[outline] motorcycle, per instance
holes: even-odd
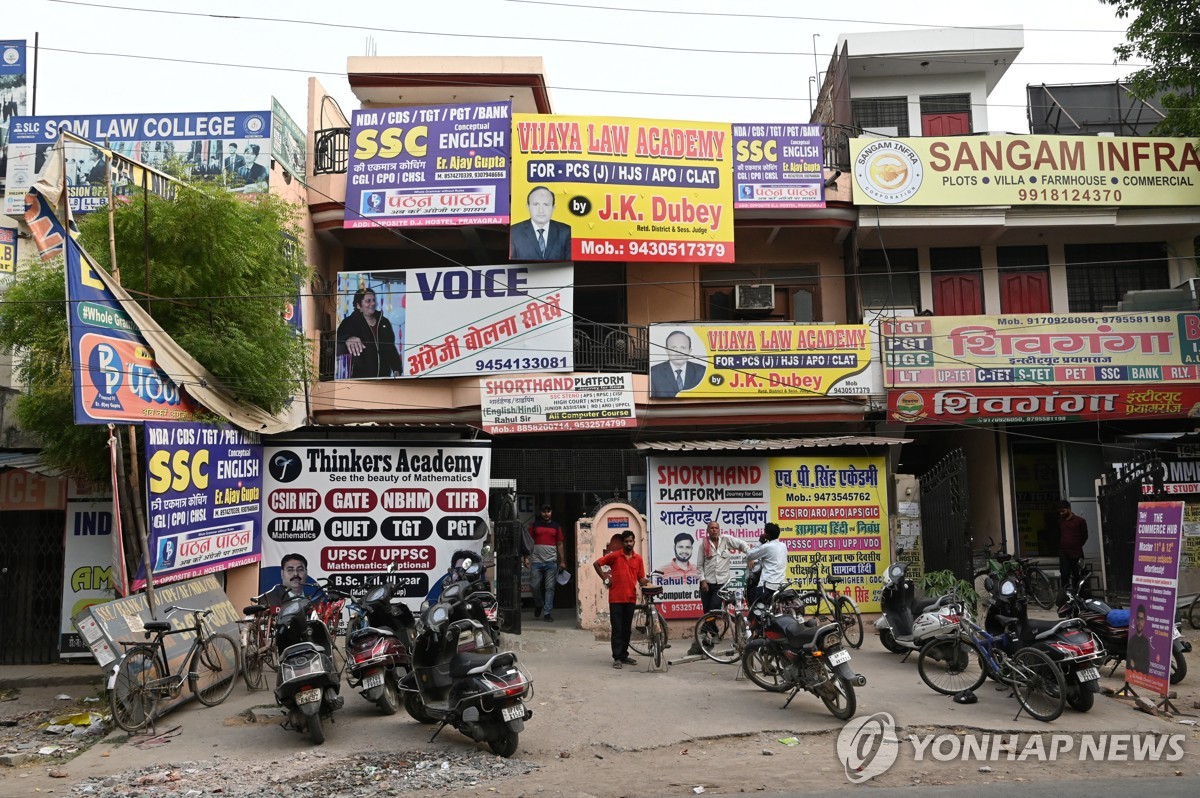
[[[498,650],[500,642],[500,619],[498,602],[487,579],[484,567],[477,561],[465,560],[453,571],[451,584],[461,585],[461,603],[453,606],[451,621],[470,618],[480,623],[489,633],[493,647]]]
[[[333,660],[333,637],[308,597],[300,597],[285,602],[277,617],[275,627],[275,641],[279,663],[274,694],[276,702],[287,714],[283,727],[307,733],[314,744],[322,744],[325,740],[323,719],[332,720],[332,713],[343,706],[344,700],[340,695],[341,678]]]
[[[1041,621],[1028,618],[1028,598],[1022,591],[1014,589],[1004,592],[995,590],[995,581],[989,576],[984,584],[993,594],[985,622],[986,631],[991,634],[1000,634],[1007,630],[1009,621],[1016,619],[1016,633],[1015,648],[1031,647],[1042,651],[1057,665],[1063,675],[1067,705],[1080,712],[1088,712],[1094,705],[1095,696],[1099,691],[1100,665],[1104,662],[1105,648],[1079,618]],[[1011,576],[1008,580],[1019,585]]]
[[[1116,609],[1091,595],[1089,581],[1093,570],[1085,566],[1076,585],[1064,588],[1057,597],[1057,613],[1060,618],[1079,618],[1104,646],[1105,656],[1099,667],[1112,663],[1111,676],[1119,665],[1125,662],[1127,658],[1129,611]],[[1183,640],[1178,621],[1172,626],[1172,659],[1169,680],[1170,684],[1177,684],[1185,678],[1187,671],[1187,662],[1184,655],[1191,651],[1191,644]]]
[[[867,678],[854,672],[850,665],[850,653],[843,647],[840,629],[836,622],[820,623],[813,619],[803,622],[788,614],[772,615],[765,603],[759,602],[750,610],[763,634],[747,642],[742,658],[743,671],[756,685],[771,692],[792,691],[783,707],[788,706],[801,689],[818,696],[834,717],[848,721],[856,712],[855,686],[865,686]]]
[[[416,621],[411,611],[395,593],[394,585],[384,584],[370,589],[362,599],[352,604],[352,613],[346,637],[347,682],[352,687],[360,687],[360,694],[368,701],[377,704],[384,714],[393,715],[399,710],[401,703],[400,682],[410,669],[410,649]]]
[[[907,563],[896,562],[886,569],[880,596],[882,615],[875,623],[882,645],[891,653],[906,654],[920,650],[930,639],[951,633],[957,629],[960,611],[967,612],[956,595],[952,594],[934,598],[915,598],[915,582],[906,577]]]
[[[418,722],[429,724],[440,723],[431,740],[448,725],[475,741],[486,742],[495,754],[508,758],[516,752],[520,733],[533,714],[524,701],[532,695],[532,681],[522,670],[514,653],[463,653],[460,647],[465,643],[472,644],[487,633],[478,622],[469,618],[453,620],[447,603],[440,601],[423,611],[419,632],[412,648],[412,670],[400,683],[405,695],[405,710]],[[459,588],[455,585],[446,587],[447,591]]]

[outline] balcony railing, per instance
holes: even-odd
[[[573,335],[574,366],[576,371],[621,372],[647,373],[649,356],[648,327],[631,325],[590,323],[576,323]],[[319,380],[327,381],[335,379],[337,357],[335,332],[321,332],[319,359]]]

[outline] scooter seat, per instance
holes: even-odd
[[[499,655],[490,654],[458,653],[450,660],[449,673],[452,678],[460,678],[470,675],[472,671],[484,666],[493,660],[492,667],[498,669],[514,665],[516,661],[515,656],[510,651]]]
[[[912,614],[915,616],[922,614],[929,609],[933,607],[938,603],[938,599],[925,597],[926,598],[915,599],[912,603]]]
[[[350,636],[350,642],[356,642],[367,636],[393,637],[397,636],[394,631],[386,627],[366,627],[353,631]]]
[[[1126,627],[1129,625],[1130,613],[1128,609],[1118,609],[1114,610],[1110,610],[1105,617],[1109,625],[1113,627]]]

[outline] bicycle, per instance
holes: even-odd
[[[746,644],[751,635],[747,616],[748,610],[742,585],[727,585],[717,592],[721,600],[721,608],[707,612],[698,619],[694,628],[694,637],[697,645],[706,657],[718,663],[731,664],[740,660]]]
[[[1200,629],[1200,593],[1198,593],[1191,603],[1186,613],[1188,622],[1193,629]]]
[[[812,608],[814,616],[831,616],[841,629],[843,641],[849,646],[856,649],[862,646],[864,632],[861,614],[855,602],[848,596],[841,593],[836,586],[844,580],[831,574],[823,581],[820,574],[820,556],[814,556],[811,565],[801,571],[812,575],[812,580],[816,585],[816,589],[802,592],[799,598],[802,611],[806,615],[808,608]],[[826,581],[832,587],[827,591],[824,586]]]
[[[1066,704],[1066,685],[1061,669],[1044,653],[1034,648],[1020,648],[1010,656],[1007,651],[1019,641],[1019,633],[1010,630],[1017,619],[1003,618],[1008,626],[1003,634],[992,635],[960,612],[957,633],[929,641],[920,651],[917,663],[920,676],[930,688],[946,696],[978,689],[989,676],[1012,690],[1020,705],[1015,720],[1023,710],[1036,720],[1050,722],[1061,716]]]
[[[213,609],[194,609],[173,606],[164,610],[166,618],[179,611],[193,615],[193,625],[176,629],[166,620],[154,620],[143,623],[146,638],[155,637],[150,643],[121,641],[126,650],[116,670],[109,696],[113,719],[123,729],[131,733],[138,731],[154,720],[160,698],[173,699],[178,696],[186,680],[191,691],[203,705],[216,706],[228,697],[239,672],[239,658],[236,640],[221,632],[207,634],[204,629],[204,618],[212,613]],[[167,635],[194,633],[189,649],[180,659],[182,670],[172,674],[164,642]]]
[[[636,652],[650,658],[654,668],[661,669],[665,650],[670,647],[666,621],[657,607],[656,599],[664,592],[662,586],[641,586],[642,602],[636,605],[631,626],[630,648]],[[655,570],[656,575],[662,573]]]
[[[1056,595],[1051,580],[1031,558],[1016,558],[1003,549],[993,557],[992,552],[993,542],[989,539],[979,554],[987,563],[987,567],[978,569],[974,573],[974,580],[990,575],[999,582],[1010,576],[1014,577],[1030,597],[1043,609],[1053,609]]]
[[[274,673],[277,669],[277,653],[273,640],[275,612],[269,607],[257,603],[244,607],[244,613],[253,617],[237,620],[241,629],[241,649],[243,653],[243,662],[242,673],[247,688],[252,691],[262,689],[266,686],[265,673],[268,669]]]

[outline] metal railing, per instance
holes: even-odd
[[[350,128],[331,128],[317,131],[314,136],[314,174],[345,174],[348,169],[348,159]]]

